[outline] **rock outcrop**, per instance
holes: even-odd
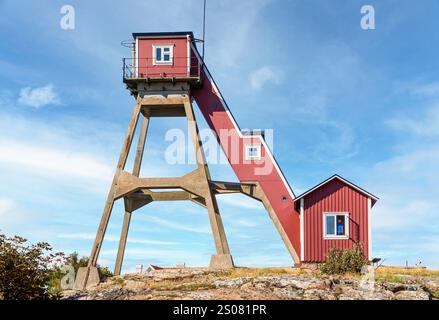
[[[128,300],[151,299],[218,299],[263,299],[322,300],[426,300],[432,299],[429,287],[422,283],[394,283],[377,281],[373,286],[368,288],[361,286],[359,278],[343,276],[333,277],[314,273],[302,274],[259,275],[238,277],[220,272],[211,272],[206,269],[177,269],[159,270],[141,274],[129,274],[122,278],[111,278],[97,286],[86,291],[65,291],[62,299],[85,300]],[[437,282],[433,281],[432,287],[436,286]]]

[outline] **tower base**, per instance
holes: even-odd
[[[100,283],[100,279],[99,272],[97,267],[80,267],[78,270],[75,281],[74,288],[76,290],[81,290],[86,289],[99,284]],[[87,275],[88,272],[88,277]]]
[[[234,265],[232,257],[230,254],[215,254],[217,255],[212,255],[209,267],[210,270],[221,270],[234,268]]]

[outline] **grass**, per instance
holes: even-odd
[[[114,279],[114,283],[117,285],[123,285],[125,281],[124,280],[124,279],[120,277],[116,277],[118,278]]]
[[[248,277],[252,278],[264,276],[295,275],[309,275],[315,277],[325,276],[319,270],[315,270],[295,268],[251,268],[240,267],[232,269],[219,271],[199,276],[177,278],[173,278],[157,280],[150,279],[141,281],[145,283],[148,288],[163,291],[170,291],[175,290],[190,291],[214,289],[213,281],[217,279],[230,279],[244,277]],[[408,280],[403,276],[424,276],[439,277],[439,270],[417,269],[409,269],[398,267],[391,267],[381,266],[376,271],[375,278],[382,281],[396,283],[403,283]],[[117,285],[124,285],[124,278],[114,278],[113,283]],[[343,277],[354,278],[360,278],[360,274],[347,273]],[[432,294],[439,299],[439,291]]]
[[[376,269],[375,276],[376,279],[386,282],[397,283],[405,283],[410,280],[406,278],[407,276],[414,277],[439,277],[439,270],[433,270],[421,268],[408,268],[400,267],[382,266]]]
[[[380,277],[384,277],[394,275],[414,276],[427,277],[439,277],[439,270],[433,270],[421,268],[406,268],[400,267],[380,266],[376,271],[376,275]]]
[[[147,287],[151,289],[162,290],[177,290],[190,291],[210,289],[215,288],[212,284],[206,281],[206,279],[201,279],[197,281],[192,279],[186,279],[168,279],[159,281],[149,280],[145,281]]]
[[[292,274],[295,275],[306,273],[304,270],[288,268],[233,268],[235,269],[224,270],[215,272],[206,276],[171,279],[166,279],[158,281],[154,280],[146,280],[145,283],[150,289],[163,290],[175,290],[175,289],[187,291],[214,289],[215,287],[212,283],[213,280],[221,278],[227,278],[231,279],[235,278],[246,277],[272,276]]]
[[[395,283],[405,283],[405,279],[399,276],[395,275],[391,275],[387,274],[389,275],[383,275],[377,276],[377,280],[378,279],[384,282]]]
[[[312,271],[302,269],[290,268],[249,268],[239,267],[237,268],[231,269],[217,272],[215,275],[219,277],[235,278],[244,277],[253,277],[266,276],[287,275],[299,275],[309,273]]]

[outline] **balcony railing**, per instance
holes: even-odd
[[[158,63],[152,58],[141,58],[137,59],[127,58],[123,58],[123,77],[124,81],[130,80],[147,79],[199,79],[202,67],[200,61],[195,57],[173,57],[171,63]]]

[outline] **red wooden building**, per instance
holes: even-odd
[[[325,261],[328,251],[333,247],[349,249],[356,243],[363,246],[366,258],[372,259],[371,213],[372,208],[378,199],[377,197],[338,175],[335,175],[296,197],[296,206],[300,215],[300,225],[301,245],[300,252],[301,262],[310,263],[317,263]]]
[[[196,47],[196,40],[191,32],[158,32],[153,33],[133,33],[134,43],[131,59],[124,59],[124,81],[134,96],[152,84],[160,85],[171,93],[175,90],[185,90],[197,104],[208,125],[214,132],[240,183],[245,184],[257,184],[263,193],[264,205],[295,263],[308,262],[323,262],[330,247],[351,248],[354,243],[360,243],[364,246],[367,257],[371,259],[371,234],[370,211],[378,198],[343,178],[336,175],[297,197],[282,172],[262,133],[241,131],[232,113]],[[169,82],[173,87],[169,90]]]
[[[99,283],[97,261],[115,201],[124,198],[125,211],[114,274],[120,275],[132,212],[154,201],[179,201],[188,200],[207,208],[216,251],[212,256],[210,266],[214,270],[234,267],[223,224],[216,201],[216,194],[227,193],[242,193],[262,203],[285,245],[295,264],[324,262],[330,248],[350,248],[356,243],[363,244],[366,258],[371,259],[371,209],[379,198],[337,175],[333,176],[299,196],[295,195],[266,141],[262,131],[242,131],[196,47],[196,40],[191,32],[133,33],[132,57],[123,60],[123,81],[136,100],[113,180],[104,208],[87,267],[78,269],[75,287],[80,289]],[[145,178],[139,176],[150,118],[155,117],[186,117],[197,157],[197,169],[181,177]],[[191,101],[196,103],[223,150],[239,182],[213,181],[210,176]],[[132,174],[125,170],[128,156],[140,117],[142,121]],[[274,112],[268,112],[267,116],[278,116]]]
[[[124,59],[125,64],[124,69],[124,80],[131,79],[147,79],[150,81],[162,81],[166,79],[182,82],[187,82],[190,80],[199,80],[201,71],[200,66],[200,62],[192,48],[193,34],[190,32],[184,32],[162,33],[134,33],[133,35],[135,42],[131,59]]]

